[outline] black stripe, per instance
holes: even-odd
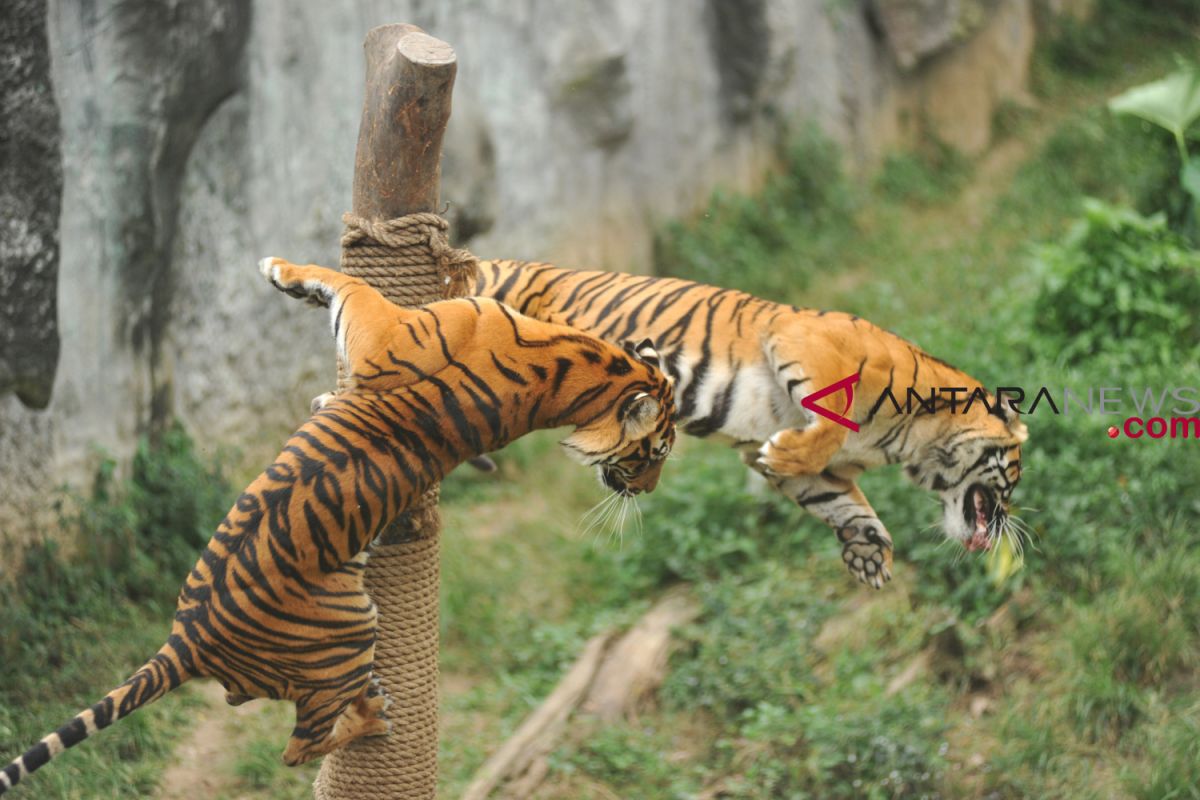
[[[831,502],[845,496],[846,492],[828,492],[814,495],[796,498],[796,502],[802,506],[819,505]]]
[[[32,772],[44,765],[50,760],[50,753],[48,745],[44,742],[40,742],[26,752],[22,758],[22,762],[25,768],[26,772]]]
[[[556,360],[556,367],[554,379],[552,385],[552,394],[556,394],[561,388],[567,373],[573,365],[570,359],[559,357]]]
[[[685,424],[684,429],[686,433],[702,438],[706,437],[720,430],[726,422],[731,408],[733,395],[739,371],[736,367],[733,371],[734,377],[714,399],[712,410],[707,416],[701,419]]]
[[[507,367],[501,363],[493,352],[490,356],[494,366],[508,380],[519,385],[524,386],[529,382],[518,372]]]
[[[491,297],[499,301],[504,302],[508,293],[513,287],[521,276],[521,272],[514,269],[506,279],[490,293]]]
[[[80,717],[76,717],[68,723],[60,727],[56,732],[65,747],[69,747],[73,746],[87,737],[87,732],[85,723]]]

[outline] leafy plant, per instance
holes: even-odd
[[[690,221],[670,223],[655,239],[655,272],[747,291],[766,298],[784,301],[803,288],[816,268],[833,260],[852,234],[854,225],[851,212],[857,202],[853,187],[843,171],[839,148],[812,126],[805,127],[781,156],[781,169],[768,178],[760,194],[751,196],[716,191],[703,213]]]
[[[1187,145],[1187,132],[1194,122],[1200,118],[1200,67],[1183,62],[1178,70],[1159,80],[1134,87],[1110,99],[1108,106],[1115,113],[1131,115],[1143,119],[1168,131],[1173,137],[1179,158],[1178,175],[1179,186],[1190,196],[1191,214],[1187,217],[1189,230],[1194,230],[1194,216],[1200,196],[1200,158],[1191,158]]]
[[[718,578],[765,559],[798,560],[815,548],[836,559],[836,545],[824,525],[777,494],[759,498],[746,490],[747,472],[742,462],[728,448],[690,441],[677,448],[677,456],[667,468],[669,475],[655,492],[641,501],[643,516],[640,534],[627,535],[618,553],[601,547],[588,554],[590,559],[615,565],[619,576],[612,589],[621,593],[642,592],[681,580],[696,581]]]
[[[804,654],[831,608],[810,583],[798,579],[782,566],[769,563],[740,579],[731,577],[702,587],[702,600],[707,624],[687,630],[685,637],[690,647],[678,661],[663,690],[668,703],[680,709],[702,708],[733,719],[764,699],[786,704],[807,699],[816,687]]]
[[[895,153],[886,158],[875,180],[875,185],[885,196],[894,200],[911,202],[920,205],[931,205],[951,199],[965,184],[970,177],[971,163],[955,148],[936,139],[932,140],[913,152]]]
[[[1041,230],[1047,208],[1056,209],[1051,218],[1077,213],[1085,195],[1112,203],[1128,205],[1144,213],[1166,211],[1169,218],[1179,220],[1186,214],[1187,196],[1179,185],[1173,142],[1167,132],[1140,119],[1125,115],[1115,115],[1102,108],[1092,108],[1066,119],[1044,143],[1036,157],[1019,168],[1012,191],[1001,200],[1000,210],[1018,219],[1026,235],[1043,236],[1050,231]]]
[[[1138,39],[1144,37],[1160,47],[1172,41],[1183,41],[1190,35],[1191,28],[1200,18],[1200,5],[1193,0],[1096,0],[1089,4],[1090,12],[1085,19],[1070,13],[1052,13],[1049,3],[1037,9],[1044,16],[1039,22],[1039,40],[1045,31],[1048,36],[1040,48],[1039,57],[1046,58],[1057,71],[1092,79],[1118,75],[1126,67],[1129,56],[1146,57],[1145,46]],[[1038,76],[1044,81],[1047,76]]]
[[[1035,260],[1046,281],[1035,305],[1036,325],[1046,341],[1042,345],[1046,353],[1059,353],[1066,363],[1078,362],[1102,353],[1124,362],[1147,360],[1167,364],[1181,354],[1194,354],[1200,339],[1200,255],[1169,230],[1162,214],[1144,218],[1136,212],[1097,201],[1085,202],[1085,215],[1061,242],[1041,247]]]
[[[1108,106],[1113,112],[1133,115],[1160,126],[1172,134],[1176,143],[1181,162],[1185,167],[1190,162],[1186,142],[1186,132],[1195,121],[1200,118],[1200,69],[1193,65],[1183,64],[1178,71],[1156,81],[1131,88],[1109,100]]]
[[[620,792],[621,797],[660,798],[675,798],[694,797],[699,787],[690,770],[682,769],[668,758],[672,743],[667,732],[644,726],[636,727],[619,724],[601,729],[574,753],[555,756],[552,760],[555,770],[563,774],[583,772]]]

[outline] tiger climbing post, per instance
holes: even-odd
[[[342,245],[342,270],[362,278],[399,306],[418,306],[464,293],[475,262],[468,253],[448,248],[446,222],[435,214],[439,200],[441,143],[450,113],[457,58],[452,47],[412,25],[398,24],[373,28],[365,38],[366,88],[355,162],[352,213],[347,215]],[[372,550],[365,577],[367,591],[377,606],[379,634],[375,652],[375,671],[392,702],[388,714],[392,723],[390,736],[361,739],[327,756],[313,788],[316,800],[429,800],[435,796],[437,775],[439,534],[438,491],[436,486],[386,530]],[[339,364],[339,388],[345,388],[349,377]]]

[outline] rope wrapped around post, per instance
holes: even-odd
[[[362,278],[377,288],[394,303],[407,306],[420,305],[470,293],[476,278],[477,259],[468,250],[451,248],[447,236],[449,223],[437,214],[421,212],[390,220],[373,221],[347,213],[342,216],[346,228],[341,240],[342,252],[341,267],[346,274]]]
[[[439,620],[438,611],[440,517],[438,510],[439,486],[434,486],[408,511],[386,528],[374,542],[365,576],[366,591],[375,603],[379,617],[374,669],[392,702],[387,712],[393,726],[389,736],[360,739],[326,757],[314,785],[315,800],[432,800],[436,793],[437,769]],[[436,214],[423,212],[378,222],[347,214],[342,217],[346,227],[342,240],[342,271],[367,281],[395,304],[411,307],[469,293],[476,280],[477,259],[467,250],[450,248],[447,235],[448,223]],[[347,375],[339,364],[339,390],[344,388]]]

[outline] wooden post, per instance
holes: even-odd
[[[423,211],[436,212],[439,199],[441,146],[451,109],[451,96],[457,65],[454,49],[411,24],[397,24],[378,27],[368,32],[364,45],[367,66],[365,99],[356,154],[352,209],[356,215],[375,220],[388,219]]]
[[[379,633],[375,654],[375,671],[392,701],[388,714],[393,726],[389,736],[361,739],[326,757],[313,789],[318,800],[432,800],[436,794],[438,702],[438,541],[440,526],[436,486],[411,509],[390,525],[374,548],[366,571],[366,589],[378,607]],[[353,215],[375,222],[438,209],[441,145],[450,112],[457,57],[451,47],[410,24],[393,24],[372,29],[365,38],[366,90],[355,163]],[[395,273],[427,274],[429,286],[409,287],[403,296],[391,291],[386,280],[363,275],[394,302],[427,302],[447,295],[434,270],[395,266]]]

